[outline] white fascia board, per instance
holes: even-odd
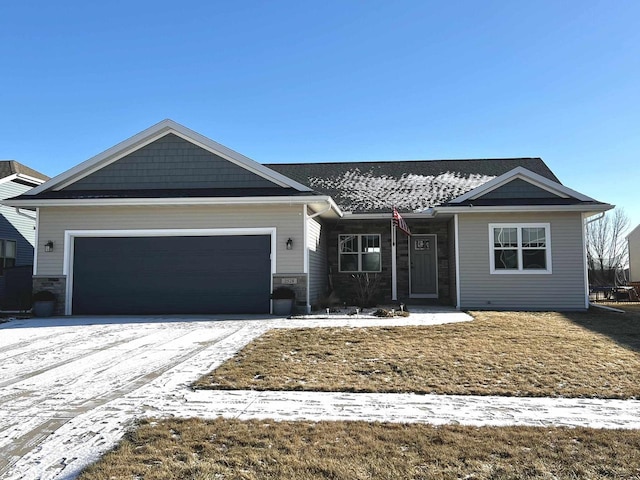
[[[9,182],[17,178],[18,176],[18,174],[12,174],[5,177],[1,178],[0,179],[0,184],[8,183]]]
[[[0,178],[0,184],[6,183],[15,180],[19,180],[24,182],[33,184],[33,186],[39,185],[45,182],[44,180],[34,177],[20,173],[16,173]]]
[[[293,188],[299,191],[313,191],[308,187],[294,181],[285,176],[266,167],[253,160],[171,120],[166,119],[141,132],[68,170],[28,192],[29,196],[51,189],[61,189],[114,162],[140,148],[149,144],[167,134],[172,133],[236,164],[280,186]]]
[[[20,173],[17,174],[17,179],[20,180],[30,183],[34,184],[36,186],[43,184],[45,180],[27,175]]]
[[[498,188],[515,179],[521,179],[531,184],[563,198],[567,198],[572,197],[582,201],[595,201],[594,199],[529,170],[523,167],[517,167],[470,191],[450,201],[450,203],[457,203],[478,198]]]
[[[528,205],[506,206],[451,206],[435,207],[436,213],[511,213],[534,212],[588,212],[594,214],[612,209],[614,206],[609,204],[589,205],[575,204],[577,205]]]
[[[108,198],[86,199],[41,199],[1,200],[0,204],[17,207],[46,207],[69,206],[122,206],[127,205],[131,206],[146,205],[220,205],[285,204],[324,203],[332,204],[333,200],[329,197],[319,196],[293,196],[274,197],[269,196],[265,197],[207,197],[185,198]],[[338,214],[342,213],[333,203]]]

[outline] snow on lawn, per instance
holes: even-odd
[[[443,423],[456,422],[474,425],[545,425],[549,424],[594,426],[605,428],[640,428],[640,401],[623,401],[509,398],[296,392],[195,391],[188,389],[191,383],[223,362],[253,339],[270,329],[320,326],[423,325],[471,320],[466,314],[454,311],[412,313],[410,317],[389,319],[344,317],[291,319],[261,318],[245,319],[203,318],[175,319],[169,318],[59,319],[14,321],[0,326],[0,479],[72,479],[84,468],[113,447],[138,418],[156,416],[300,419],[322,420],[329,419]]]

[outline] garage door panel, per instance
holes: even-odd
[[[73,314],[147,314],[180,313],[267,313],[269,309],[269,297],[271,270],[270,253],[270,236],[177,237],[76,238],[74,246],[73,289]]]

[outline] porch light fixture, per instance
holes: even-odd
[[[286,242],[286,249],[288,250],[292,250],[293,246],[293,241],[290,237]]]
[[[50,240],[45,243],[44,248],[45,252],[52,252],[54,246],[53,241]]]

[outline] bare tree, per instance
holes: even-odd
[[[625,282],[622,274],[628,263],[628,246],[624,236],[629,226],[629,219],[623,209],[616,208],[597,220],[587,224],[586,231],[587,255],[590,284],[598,286],[608,285],[613,286]]]

